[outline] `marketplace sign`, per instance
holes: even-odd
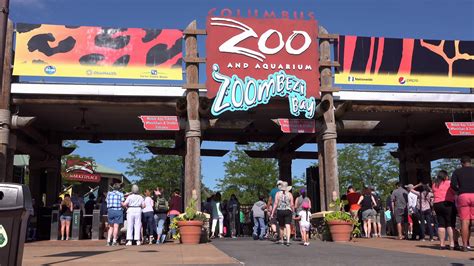
[[[335,84],[372,85],[413,86],[448,87],[474,88],[474,41],[446,40],[429,40],[421,39],[347,36],[339,36],[338,57],[341,67],[335,77]]]
[[[474,136],[474,122],[445,122],[446,126],[448,129],[451,136]]]
[[[317,22],[313,20],[306,20],[267,18],[215,17],[209,16],[207,20],[207,85],[207,96],[214,99],[211,109],[211,112],[215,117],[227,111],[244,111],[269,102],[273,97],[288,97],[291,115],[298,116],[304,114],[306,118],[313,118],[316,107],[316,99],[320,97],[319,92],[319,81],[317,29]]]
[[[71,159],[66,161],[66,169],[63,175],[67,180],[85,182],[90,182],[99,183],[102,177],[98,174],[96,174],[93,168],[93,161],[84,161],[76,159]]]
[[[143,124],[144,129],[148,131],[148,130],[153,131],[157,130],[160,131],[180,131],[178,117],[176,116],[139,116],[139,117]]]
[[[17,23],[16,28],[16,38],[14,67],[13,74],[21,76],[79,77],[88,78],[118,78],[164,80],[182,80],[182,31],[174,29],[117,28],[36,24]]]

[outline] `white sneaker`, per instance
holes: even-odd
[[[152,237],[150,237],[149,242],[150,245],[154,243],[153,242],[154,238]]]
[[[140,246],[142,244],[140,243],[142,242],[138,241],[136,243],[137,246]]]
[[[126,246],[132,246],[132,241],[127,241]]]

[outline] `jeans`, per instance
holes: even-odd
[[[166,217],[166,213],[157,213],[159,214],[155,214],[154,217],[155,221],[157,238],[157,242],[159,242],[162,234],[163,234],[164,225],[166,221],[167,215]]]
[[[237,235],[237,230],[236,226],[237,220],[237,213],[233,211],[232,211],[228,213],[230,214],[229,215],[230,233],[232,237],[233,237]]]
[[[140,239],[142,223],[141,220],[141,209],[138,211],[130,211],[130,208],[127,212],[127,228],[126,239],[129,240],[135,240],[139,241]]]
[[[156,229],[153,212],[145,212],[144,215],[144,220],[146,225],[147,231],[148,236],[152,236],[155,234],[156,230]]]
[[[170,220],[170,225],[173,221],[173,219],[178,215],[172,215],[170,214],[169,216]],[[176,234],[176,230],[174,229],[170,229],[171,234],[172,236]]]
[[[421,225],[421,238],[424,239],[425,235],[425,231],[426,225],[427,223],[429,235],[430,236],[430,240],[433,239],[434,233],[433,227],[432,225],[433,221],[432,217],[431,210],[426,210],[422,212],[421,213],[420,223]]]
[[[266,226],[264,220],[264,218],[260,217],[254,217],[254,222],[253,233],[254,235],[258,235],[258,230],[260,230],[260,234],[259,237],[262,238],[265,236],[266,230]]]
[[[223,216],[219,216],[212,219],[212,227],[211,231],[213,236],[215,233],[216,223],[219,223],[219,235],[221,236],[223,233],[223,228],[224,218]]]

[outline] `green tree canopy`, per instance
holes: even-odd
[[[168,147],[172,147],[174,142],[166,140],[148,140],[146,141],[137,141],[133,142],[133,149],[126,158],[120,158],[119,162],[127,164],[127,175],[137,176],[139,179],[135,182],[142,190],[155,188],[159,186],[165,188],[165,195],[169,196],[174,189],[181,189],[183,170],[182,158],[180,156],[166,155],[152,155],[146,146]]]
[[[432,169],[432,176],[435,178],[440,170],[444,170],[447,171],[449,176],[451,176],[454,171],[455,170],[461,166],[460,164],[460,160],[458,159],[454,159],[447,158],[439,160],[438,160],[434,162],[435,166]]]
[[[230,198],[230,194],[236,194],[242,204],[252,204],[258,199],[259,195],[267,195],[270,190],[274,187],[278,178],[278,170],[277,161],[273,159],[250,158],[243,150],[266,150],[268,145],[260,144],[250,144],[245,146],[235,146],[235,148],[230,154],[230,160],[224,163],[225,171],[226,172],[224,177],[218,181],[217,187],[221,190],[224,198]]]
[[[398,160],[391,156],[387,147],[374,147],[368,144],[349,144],[344,146],[344,148],[338,150],[338,164],[340,191],[343,195],[349,185],[353,185],[357,191],[366,186],[372,186],[384,197],[388,195],[393,188],[394,180],[398,180],[399,176],[399,171]]]

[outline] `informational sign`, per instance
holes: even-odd
[[[98,174],[96,174],[93,168],[93,161],[83,161],[75,159],[71,159],[66,161],[66,169],[64,175],[65,178],[72,181],[88,182],[92,182],[99,183],[102,177]]]
[[[176,116],[139,116],[143,124],[144,129],[147,130],[173,131],[180,131],[178,117]]]
[[[36,76],[69,77],[146,79],[163,80],[182,80],[182,31],[174,29],[115,28],[34,24],[28,24],[18,23],[16,27],[16,44],[14,70],[13,75]]]
[[[236,17],[217,17],[209,16],[207,22],[207,94],[208,98],[214,98],[211,112],[215,117],[227,111],[244,111],[262,104],[267,104],[273,97],[287,97],[289,101],[290,112],[296,117],[303,113],[306,118],[313,118],[316,105],[315,99],[319,97],[319,81],[317,29],[317,24],[316,20],[269,19],[246,18]]]
[[[315,125],[315,120],[301,119],[278,119],[278,122],[280,126],[283,133],[314,133],[316,132]]]
[[[451,136],[474,136],[474,122],[445,122],[446,126],[448,129]]]
[[[474,41],[446,40],[403,39],[376,37],[340,36],[339,40],[338,57],[341,67],[335,77],[335,83],[342,84],[409,86],[459,87],[470,88],[474,87]]]

